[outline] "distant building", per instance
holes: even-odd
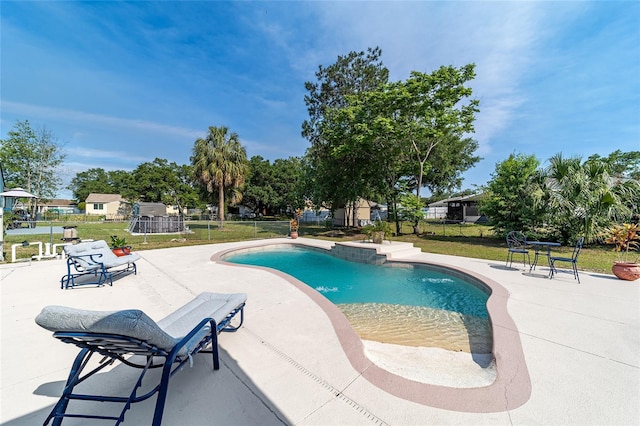
[[[387,204],[379,204],[381,203],[370,202],[370,217],[371,221],[386,221],[388,218],[388,208]]]
[[[252,219],[256,217],[256,215],[252,208],[244,205],[238,205],[234,206],[229,206],[227,212],[228,214],[228,218]],[[214,206],[216,214],[217,212],[217,206]]]
[[[126,201],[118,194],[109,194],[91,193],[85,201],[86,205],[86,215],[99,215],[104,216],[106,220],[123,220],[129,216],[131,209],[130,204]]]
[[[422,209],[423,214],[425,219],[447,219],[448,207],[447,200],[441,200],[429,204],[426,208]]]
[[[41,215],[45,213],[53,213],[61,215],[70,214],[76,214],[80,213],[77,204],[73,200],[63,199],[53,199],[43,203],[39,204],[37,207],[37,214]]]
[[[301,217],[299,219],[300,222],[305,223],[317,223],[324,222],[329,219],[331,215],[329,210],[323,207],[318,210],[310,206],[306,206],[302,213]]]
[[[478,208],[479,200],[483,198],[484,194],[480,193],[466,196],[453,197],[428,204],[429,210],[433,209],[434,212],[438,212],[441,217],[445,205],[446,207],[446,216],[441,218],[446,218],[447,220],[451,220],[470,223],[483,222],[487,220],[485,216],[481,215]]]
[[[354,203],[350,204],[341,208],[336,209],[333,216],[333,226],[361,226],[362,221],[369,222],[371,221],[371,204],[373,203],[363,199],[359,199]]]

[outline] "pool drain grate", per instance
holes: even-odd
[[[342,393],[342,391],[336,388],[312,372],[308,370],[286,354],[267,342],[259,336],[251,332],[245,328],[243,332],[250,334],[264,346],[281,358],[285,360],[299,371],[317,383],[328,391],[337,398],[353,408],[374,424],[384,426],[388,426],[388,424],[364,407],[359,404],[355,401]]]

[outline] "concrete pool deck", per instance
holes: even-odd
[[[409,255],[406,260],[419,260],[462,268],[496,281],[510,293],[506,306],[516,328],[531,383],[530,396],[515,408],[489,413],[466,412],[415,403],[382,390],[352,366],[329,316],[313,299],[281,276],[253,268],[242,268],[212,261],[212,255],[225,250],[257,243],[245,242],[142,251],[137,274],[117,278],[112,286],[59,290],[59,280],[66,270],[62,260],[0,265],[1,286],[1,377],[0,421],[4,426],[41,424],[57,400],[77,349],[52,338],[51,333],[38,327],[33,320],[45,305],[55,304],[101,310],[139,308],[157,320],[203,291],[248,293],[245,324],[238,332],[220,335],[221,369],[213,373],[209,356],[195,356],[193,366],[175,375],[170,384],[163,425],[237,424],[242,425],[293,424],[299,425],[356,424],[640,424],[640,282],[626,282],[607,275],[580,273],[582,284],[576,283],[571,274],[563,273],[553,280],[546,279],[546,267],[531,274],[503,267],[505,263],[423,253]],[[99,376],[100,386],[112,394],[128,388],[121,383],[131,373],[129,367],[117,366]],[[128,410],[124,424],[150,424],[155,397]],[[95,412],[112,413],[116,407],[98,403]],[[328,245],[332,243],[301,239],[311,244]],[[269,243],[290,242],[286,239],[273,239]]]

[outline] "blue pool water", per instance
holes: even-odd
[[[477,287],[453,276],[420,267],[393,267],[352,262],[312,250],[300,248],[279,248],[266,250],[227,255],[224,260],[234,263],[268,267],[282,271],[298,279],[317,290],[335,304],[378,303],[411,306],[420,306],[488,319],[486,304],[488,295]]]

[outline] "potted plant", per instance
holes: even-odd
[[[298,238],[298,233],[299,223],[298,221],[295,217],[290,220],[290,235],[292,239],[294,239]]]
[[[391,228],[388,222],[380,220],[378,220],[372,224],[367,225],[362,228],[362,230],[373,243],[377,244],[381,244],[385,238],[385,235],[391,235]]]
[[[293,216],[290,220],[290,235],[292,239],[294,239],[298,238],[299,220],[299,219],[302,215],[302,210],[300,209],[296,209]]]
[[[127,246],[126,238],[121,238],[115,235],[111,237],[111,248],[113,253],[117,256],[123,256],[127,255],[131,253],[131,246]]]
[[[614,245],[614,249],[618,254],[618,259],[613,263],[612,272],[620,279],[632,281],[640,278],[640,268],[638,265],[638,256],[630,260],[629,256],[629,252],[638,249],[640,237],[640,225],[637,223],[625,224],[614,226],[608,229],[606,242]]]

